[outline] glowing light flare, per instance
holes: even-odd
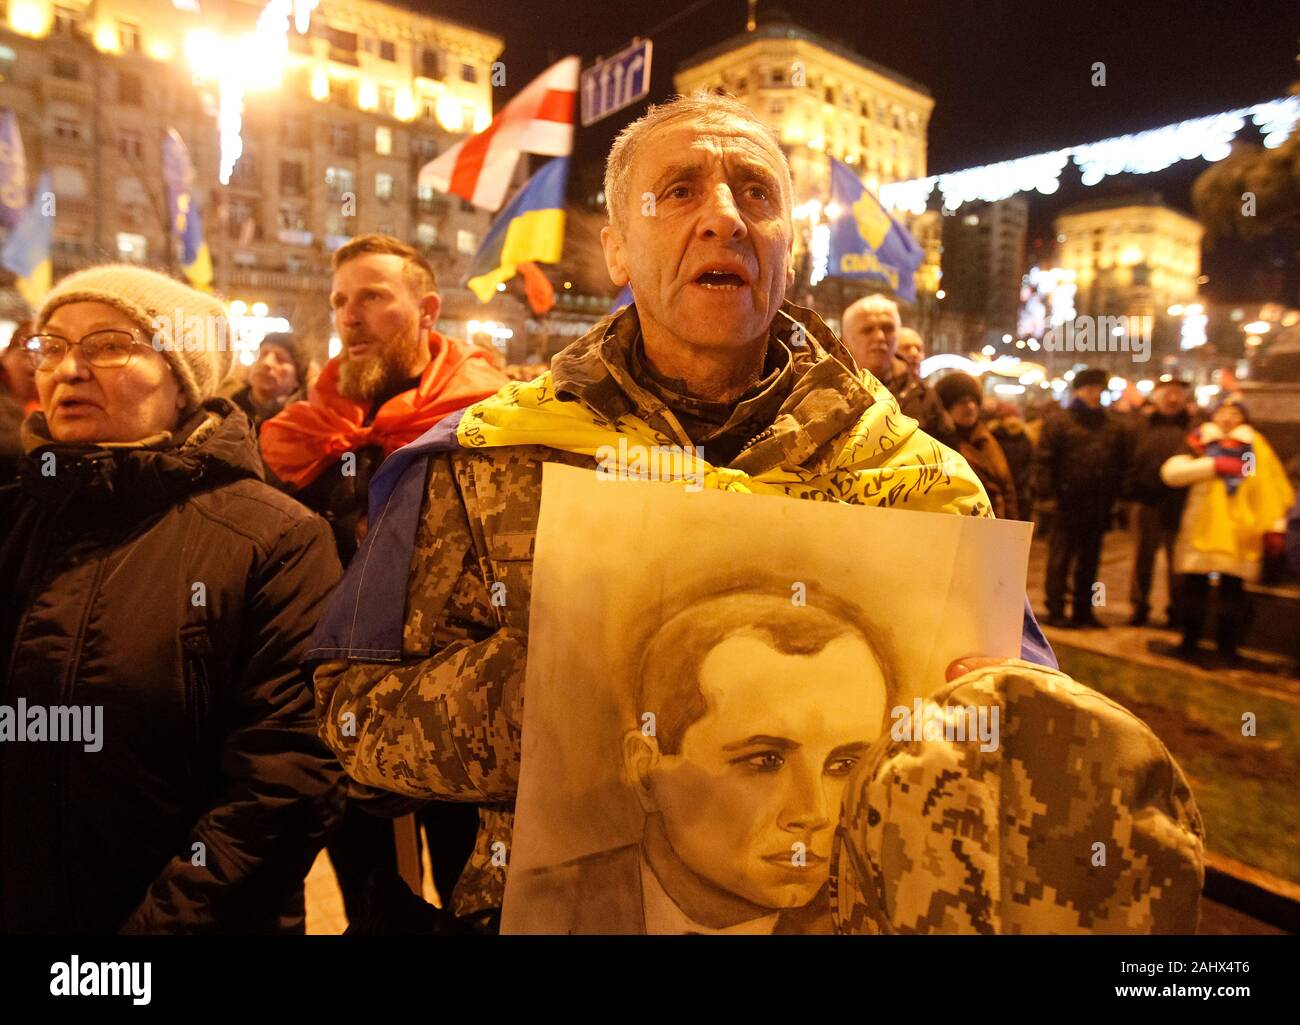
[[[1256,335],[1261,335],[1268,332],[1271,328],[1271,325],[1265,321],[1260,320],[1244,324],[1242,330],[1249,334]]]
[[[439,122],[446,130],[454,132],[460,131],[463,125],[464,117],[464,110],[460,103],[445,95],[438,99],[436,106],[436,115]]]
[[[399,121],[413,121],[418,112],[418,106],[412,91],[404,87],[397,90],[394,101],[394,115]]]
[[[96,27],[94,35],[94,45],[100,52],[109,53],[120,53],[121,49],[118,32],[112,23],[106,21],[101,23]]]
[[[358,88],[358,106],[365,111],[376,111],[379,104],[379,95],[377,83],[370,79],[362,79]]]
[[[9,8],[9,23],[15,32],[30,37],[43,37],[48,34],[52,20],[52,8],[44,3],[36,3],[29,0],[17,0]]]
[[[814,286],[827,276],[829,267],[830,243],[830,224],[820,223],[813,228],[811,248],[812,266],[810,277],[810,287]]]
[[[324,68],[317,68],[312,72],[310,90],[313,99],[323,102],[328,100],[330,95],[330,87],[328,74]]]

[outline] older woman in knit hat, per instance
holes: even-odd
[[[251,426],[227,400],[211,397],[231,367],[229,325],[219,302],[159,273],[131,266],[103,266],[72,274],[48,294],[27,343],[42,409],[26,419],[20,483],[0,491],[0,710],[16,710],[4,739],[48,742],[0,744],[0,818],[16,827],[0,831],[0,932],[301,932],[304,920],[302,883],[336,807],[340,770],[315,737],[312,696],[296,667],[320,605],[340,572],[325,523],[263,482]]]

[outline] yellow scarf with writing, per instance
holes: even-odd
[[[757,494],[782,494],[798,498],[992,517],[989,500],[977,477],[962,456],[919,431],[915,420],[903,415],[890,392],[865,371],[859,378],[874,400],[853,427],[832,442],[833,452],[815,468],[779,466],[756,475],[707,463],[699,449],[683,449],[635,415],[626,414],[611,422],[578,402],[558,399],[549,372],[530,382],[514,384],[467,408],[457,428],[458,443],[465,449],[521,445],[541,445],[594,458],[603,474],[632,478],[694,482],[706,488]]]

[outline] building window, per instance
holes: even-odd
[[[394,191],[394,179],[393,175],[385,172],[378,172],[375,177],[375,192],[376,198],[382,201],[389,201],[393,199]]]
[[[118,258],[126,262],[143,263],[147,261],[147,240],[143,235],[124,232],[117,232],[116,239]]]
[[[347,125],[334,123],[329,126],[331,146],[335,155],[354,158],[357,154],[357,131],[355,125]]]
[[[345,194],[354,194],[354,173],[349,169],[337,167],[327,167],[325,174],[325,181],[329,198],[334,201],[341,201]],[[337,232],[330,232],[337,235]]]
[[[141,160],[143,156],[143,138],[139,132],[132,130],[122,130],[119,135],[118,146],[120,154],[129,161]]]
[[[256,210],[254,202],[242,199],[233,198],[228,202],[227,213],[227,221],[228,235],[231,239],[242,241],[245,245],[257,238]]]
[[[330,46],[330,59],[340,63],[357,65],[358,61],[356,53],[358,45],[358,38],[356,34],[343,31],[330,27],[325,30]]]
[[[392,62],[396,62],[396,48],[394,42],[386,40],[379,40],[379,57],[383,60]]]
[[[282,146],[296,148],[310,148],[310,137],[309,124],[306,120],[293,116],[288,116],[282,119],[280,142]]]
[[[304,183],[303,164],[298,161],[282,161],[280,163],[280,193],[287,195],[301,195],[304,190]]]
[[[442,56],[440,52],[432,49],[424,49],[421,54],[421,76],[430,79],[439,80],[443,78],[442,61]]]
[[[427,121],[436,121],[436,101],[429,99],[424,99],[421,103],[421,117]]]
[[[457,248],[459,252],[466,254],[472,254],[477,251],[478,243],[477,238],[474,233],[464,229],[457,230]]]
[[[85,135],[85,128],[80,122],[64,117],[56,117],[53,122],[53,134],[55,138],[70,142],[83,142]]]
[[[119,71],[118,76],[118,101],[125,105],[138,106],[142,104],[143,96],[142,79],[137,75],[129,72]]]
[[[770,73],[770,84],[778,86],[785,84],[785,76],[784,69],[778,68],[772,70]]]
[[[417,138],[412,141],[412,153],[417,163],[421,165],[437,157],[439,151],[436,140],[428,138]]]
[[[391,87],[384,86],[379,88],[379,100],[380,110],[388,114],[393,114],[395,109],[395,90]]]
[[[417,227],[416,238],[419,245],[426,248],[433,246],[437,243],[438,237],[438,231],[435,225],[427,223],[420,223]]]
[[[392,152],[392,133],[391,128],[384,126],[375,127],[375,153],[378,155],[390,155]]]
[[[72,8],[55,5],[52,29],[52,33],[60,36],[71,37],[78,33],[81,20],[81,12]]]
[[[306,213],[303,209],[287,204],[281,204],[278,213],[278,226],[281,231],[298,232],[308,231]]]
[[[460,72],[462,81],[469,83],[477,83],[478,79],[477,69],[472,65],[462,63]]]
[[[52,168],[51,177],[51,184],[55,193],[59,198],[80,199],[85,198],[89,192],[87,180],[84,172],[79,168],[67,165],[56,165]]]
[[[118,38],[121,49],[124,53],[140,53],[142,49],[142,34],[139,26],[128,22],[118,21]]]
[[[824,102],[833,105],[835,102],[835,97],[833,88],[829,86],[824,88]]]
[[[52,74],[58,78],[73,81],[79,81],[81,77],[81,69],[78,61],[63,57],[55,56],[52,62]]]

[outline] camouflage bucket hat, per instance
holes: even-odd
[[[970,672],[923,702],[921,739],[907,739],[919,729],[889,731],[877,741],[847,784],[829,872],[835,930],[852,934],[1194,933],[1204,875],[1204,828],[1185,776],[1147,724],[1108,698],[1056,672],[1019,662]],[[973,717],[981,712],[995,725],[996,745],[948,737],[972,736]]]

